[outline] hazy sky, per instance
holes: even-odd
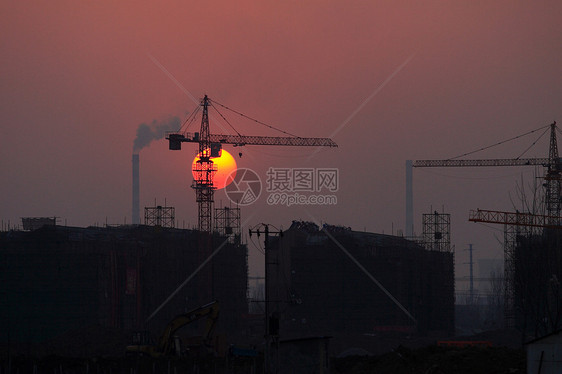
[[[340,187],[336,206],[270,207],[263,200],[241,210],[245,228],[263,222],[287,228],[293,219],[318,220],[362,230],[389,233],[405,227],[405,159],[446,159],[562,120],[562,3],[558,1],[368,1],[193,1],[145,2],[133,1],[1,2],[0,7],[0,156],[0,219],[13,225],[26,216],[56,216],[71,226],[131,222],[131,155],[137,127],[177,116],[182,120],[197,107],[190,95],[198,99],[204,95],[298,136],[332,137],[340,148],[323,150],[309,157],[315,149],[279,147],[245,147],[238,166],[251,168],[264,177],[268,167],[338,168]],[[476,257],[502,258],[501,227],[478,225],[467,221],[470,208],[512,210],[517,200],[517,185],[534,183],[534,168],[414,170],[415,231],[421,234],[421,214],[443,209],[452,215],[452,240],[455,245],[458,277],[467,274],[467,243],[474,244]],[[197,224],[196,209],[190,166],[197,147],[185,146],[183,152],[170,152],[164,139],[141,149],[141,207],[166,203],[175,207],[180,227]],[[541,135],[537,133],[491,152],[475,155],[479,157],[517,157]],[[279,135],[230,115],[233,126],[242,134]],[[548,133],[525,156],[546,157]],[[223,191],[216,193],[217,204],[227,201]],[[261,261],[251,245],[252,262]],[[221,131],[211,122],[211,132]]]

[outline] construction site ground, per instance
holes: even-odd
[[[332,358],[330,364],[330,373],[335,374],[377,373],[384,374],[410,374],[414,373],[425,374],[470,374],[474,373],[485,374],[524,374],[526,370],[524,351],[502,347],[482,348],[446,348],[431,346],[412,350],[402,347],[380,356],[350,356],[343,358]],[[217,374],[236,373],[262,373],[262,363],[260,358],[168,358],[153,359],[145,357],[111,357],[79,358],[56,356],[48,356],[40,358],[27,356],[13,356],[10,360],[2,359],[0,371],[4,373],[40,373],[74,374],[105,373],[119,374],[168,373],[213,373]],[[314,373],[314,371],[302,371],[305,372]]]
[[[51,373],[70,374],[109,373],[113,374],[173,373],[262,373],[262,357],[211,357],[174,357],[154,359],[147,357],[125,357],[124,348],[129,342],[129,335],[119,331],[92,326],[88,328],[68,333],[42,345],[20,344],[12,342],[9,346],[1,345],[0,366],[0,373]],[[520,338],[515,331],[498,330],[468,337],[458,337],[454,340],[484,340],[492,342],[492,347],[441,347],[434,343],[423,346],[414,347],[406,342],[404,345],[389,346],[386,353],[370,355],[364,349],[348,350],[346,355],[330,358],[330,373],[337,374],[371,373],[408,374],[446,374],[450,373],[513,374],[526,372],[526,358]]]
[[[476,347],[458,348],[453,348],[433,346],[423,348],[413,349],[399,347],[391,352],[377,356],[351,356],[344,358],[339,358],[332,361],[331,373],[346,374],[372,373],[405,374],[417,373],[422,374],[471,374],[475,373],[484,374],[522,374],[526,373],[525,354],[523,350],[503,347],[480,348]]]

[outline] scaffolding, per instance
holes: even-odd
[[[214,224],[215,228],[215,232],[223,236],[229,236],[229,242],[240,244],[240,208],[224,207],[222,208],[215,208],[215,220]]]
[[[436,211],[433,213],[427,214],[423,214],[423,229],[422,240],[424,247],[428,250],[443,252],[451,252],[450,231],[450,214],[442,213],[441,214]]]
[[[33,231],[41,228],[44,226],[56,226],[57,217],[21,217],[22,222],[23,230],[28,231]]]
[[[169,228],[175,228],[175,207],[159,206],[154,207],[145,207],[145,225],[152,226],[157,226]]]

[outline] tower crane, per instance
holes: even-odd
[[[550,228],[561,228],[562,217],[560,217],[562,197],[562,163],[558,151],[556,131],[556,121],[550,124],[550,141],[548,158],[484,159],[475,159],[419,160],[406,162],[406,232],[412,236],[413,229],[412,167],[489,167],[512,166],[542,166],[546,168],[544,179],[545,195],[545,215],[515,212],[503,212],[488,210],[481,210],[471,211],[469,220],[475,222],[500,223],[505,224],[504,256],[505,290],[505,317],[508,324],[513,323],[514,315],[514,283],[513,279],[514,273],[513,256],[514,236],[518,234],[512,229],[508,231],[508,227],[516,227],[520,226]]]
[[[548,158],[523,158],[501,159],[457,159],[435,160],[410,160],[406,161],[406,230],[407,236],[413,236],[413,199],[412,176],[412,168],[453,167],[492,167],[515,166],[542,166],[546,168],[544,180],[545,192],[545,200],[546,216],[553,217],[558,217],[561,211],[562,201],[561,195],[562,191],[562,161],[559,157],[556,132],[557,130],[556,121],[550,125],[550,139],[549,154]],[[523,135],[526,135],[541,129],[537,129]]]
[[[213,175],[216,171],[211,158],[218,157],[223,144],[230,144],[235,146],[256,145],[281,146],[306,146],[337,147],[336,143],[328,138],[316,138],[292,136],[288,137],[256,136],[217,134],[210,133],[208,108],[213,102],[206,94],[201,101],[202,113],[200,132],[191,133],[183,132],[168,133],[166,137],[169,141],[169,150],[181,150],[181,144],[185,142],[199,144],[199,159],[194,167],[195,178],[192,187],[196,193],[196,200],[198,204],[198,229],[203,232],[212,232],[212,210],[214,199]]]

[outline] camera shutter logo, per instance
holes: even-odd
[[[227,185],[225,189],[225,192],[228,198],[234,203],[243,206],[249,205],[255,202],[260,196],[262,188],[261,181],[257,173],[250,169],[244,168],[239,168],[231,173],[227,179]]]

